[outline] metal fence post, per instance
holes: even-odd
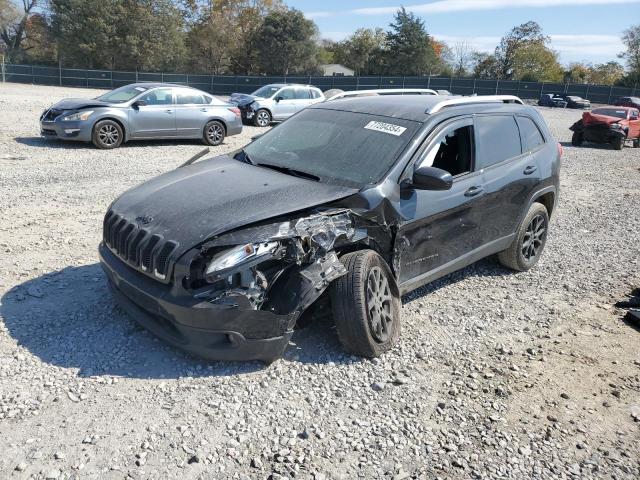
[[[476,79],[474,76],[473,83],[473,89],[472,94],[476,94]]]
[[[382,86],[382,76],[380,76],[379,79],[379,87],[381,90]]]
[[[4,84],[6,80],[5,77],[5,59],[4,55],[2,55],[1,62],[1,67],[2,81]]]
[[[590,84],[587,83],[585,95],[585,99],[589,100],[589,92]]]
[[[519,79],[517,85],[516,96],[520,97],[519,96],[519,93],[521,81]]]
[[[427,88],[430,88],[431,72],[428,77],[428,83]]]
[[[544,82],[541,82],[540,87],[540,93],[539,97],[541,97],[544,91]]]
[[[611,99],[613,90],[613,85],[612,87],[611,85],[610,90],[607,103],[609,104],[611,103]]]
[[[496,79],[495,94],[496,95],[498,95],[499,81],[500,80]]]
[[[139,80],[138,79],[138,70],[136,66],[135,77],[136,82],[137,84]],[[113,78],[113,75],[112,76]]]
[[[356,76],[356,90],[359,90],[359,82],[360,76],[358,76],[360,75]]]

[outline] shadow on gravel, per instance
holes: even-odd
[[[20,144],[32,147],[47,148],[86,149],[96,150],[96,147],[90,143],[63,140],[59,139],[42,137],[16,137],[15,141]],[[195,139],[181,139],[179,140],[154,140],[132,141],[122,144],[118,149],[158,146],[202,145],[203,149],[207,147],[201,140]]]
[[[25,282],[9,290],[1,299],[0,313],[8,332],[18,343],[44,362],[60,367],[78,369],[79,376],[92,376],[109,375],[136,378],[165,378],[226,376],[249,373],[266,368],[261,362],[211,362],[191,356],[164,343],[133,321],[117,306],[108,289],[105,277],[98,263],[79,267],[69,267]],[[329,363],[340,364],[357,363],[363,360],[345,353],[338,340],[329,311],[325,310],[318,318],[300,320],[304,327],[297,330],[283,358],[308,364]],[[473,276],[501,276],[513,273],[489,258],[404,295],[403,304],[414,301],[439,289]]]
[[[572,145],[571,141],[565,141],[563,142],[558,142],[564,147],[568,147],[581,149],[588,148],[593,149],[608,150],[615,151],[610,144],[606,144],[592,143],[586,142],[581,145],[577,147]]]
[[[206,377],[245,374],[266,368],[264,364],[257,362],[210,362],[190,356],[162,342],[134,322],[116,306],[107,287],[106,279],[98,263],[79,267],[69,267],[25,282],[16,286],[3,295],[0,304],[0,313],[8,332],[18,343],[44,362],[60,367],[78,369],[78,376],[98,376],[105,375],[136,378],[155,378]]]

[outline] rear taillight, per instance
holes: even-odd
[[[561,143],[557,143],[558,154],[560,158],[563,156],[563,145],[562,147]]]
[[[232,112],[237,116],[235,117],[239,117],[241,116],[241,112],[239,108],[235,107],[231,107],[233,108],[229,108],[227,109]]]

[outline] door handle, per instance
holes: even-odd
[[[484,192],[484,188],[481,186],[472,186],[463,194],[467,197],[472,197],[476,196],[481,193]]]
[[[206,112],[209,110],[206,108],[200,108],[200,111],[202,112]]]
[[[172,109],[168,109],[164,111],[166,112],[165,113],[169,114],[173,113],[173,110]]]
[[[537,170],[537,167],[535,166],[529,165],[531,166],[527,166],[524,171],[523,170],[524,175],[529,175],[533,173]]]

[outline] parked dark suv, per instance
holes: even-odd
[[[506,267],[523,272],[537,263],[547,240],[549,220],[557,201],[561,151],[538,112],[515,97],[367,96],[326,102],[309,107],[240,150],[168,172],[122,194],[109,208],[104,220],[104,236],[99,251],[109,284],[119,304],[148,329],[179,348],[213,359],[259,359],[267,362],[282,356],[300,316],[314,306],[331,304],[340,341],[349,352],[372,358],[390,349],[400,338],[400,295],[494,253]]]

